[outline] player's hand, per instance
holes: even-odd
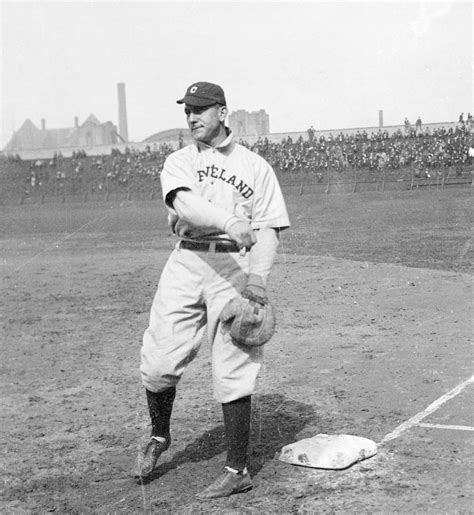
[[[249,222],[243,220],[239,220],[230,225],[227,229],[227,233],[230,238],[237,243],[240,249],[245,248],[251,248],[257,241],[254,231],[251,226]]]

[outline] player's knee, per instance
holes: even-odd
[[[256,380],[258,372],[258,368],[256,368],[244,376],[238,377],[221,376],[217,373],[213,374],[214,395],[217,401],[221,403],[227,403],[253,394],[256,384]]]
[[[170,366],[163,362],[152,364],[148,362],[142,363],[140,369],[142,381],[142,384],[151,391],[157,392],[176,385],[179,381],[181,377],[181,374],[176,373]]]
[[[147,345],[144,339],[144,344],[141,349],[141,362],[140,369],[142,376],[153,380],[157,380],[161,378],[172,378],[181,375],[177,369],[177,365],[176,364],[169,354],[160,349],[160,347],[152,345]]]

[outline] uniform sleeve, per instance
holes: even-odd
[[[271,166],[262,158],[258,157],[257,166],[257,176],[255,186],[255,197],[252,216],[252,226],[255,229],[268,228],[274,228],[283,229],[289,227],[290,223],[284,198],[277,178]]]
[[[160,178],[162,189],[162,195],[167,207],[172,209],[172,205],[167,202],[167,196],[173,191],[177,189],[185,189],[193,191],[196,185],[192,173],[192,153],[188,148],[182,151],[179,151],[172,154],[166,158]]]

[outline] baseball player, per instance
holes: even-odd
[[[187,122],[194,142],[172,154],[166,159],[160,179],[170,227],[178,240],[163,270],[151,309],[149,325],[143,336],[140,371],[146,394],[152,427],[150,439],[139,454],[137,477],[150,478],[159,456],[170,447],[170,420],[177,385],[185,369],[197,353],[206,329],[212,353],[212,376],[215,399],[222,405],[227,445],[226,463],[221,476],[197,497],[203,499],[222,497],[252,489],[252,480],[246,467],[251,413],[251,396],[262,361],[262,347],[247,347],[236,343],[228,333],[222,330],[219,315],[229,301],[244,292],[264,296],[268,278],[276,255],[280,231],[289,226],[288,214],[278,181],[270,165],[261,157],[233,141],[232,133],[225,123],[227,108],[224,92],[220,86],[207,82],[197,82],[190,86],[178,104],[183,104]]]

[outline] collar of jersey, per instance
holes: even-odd
[[[202,150],[215,149],[223,151],[231,145],[233,140],[233,134],[231,130],[227,126],[226,129],[227,137],[220,143],[214,147],[203,142],[197,142],[198,149],[201,151]]]

